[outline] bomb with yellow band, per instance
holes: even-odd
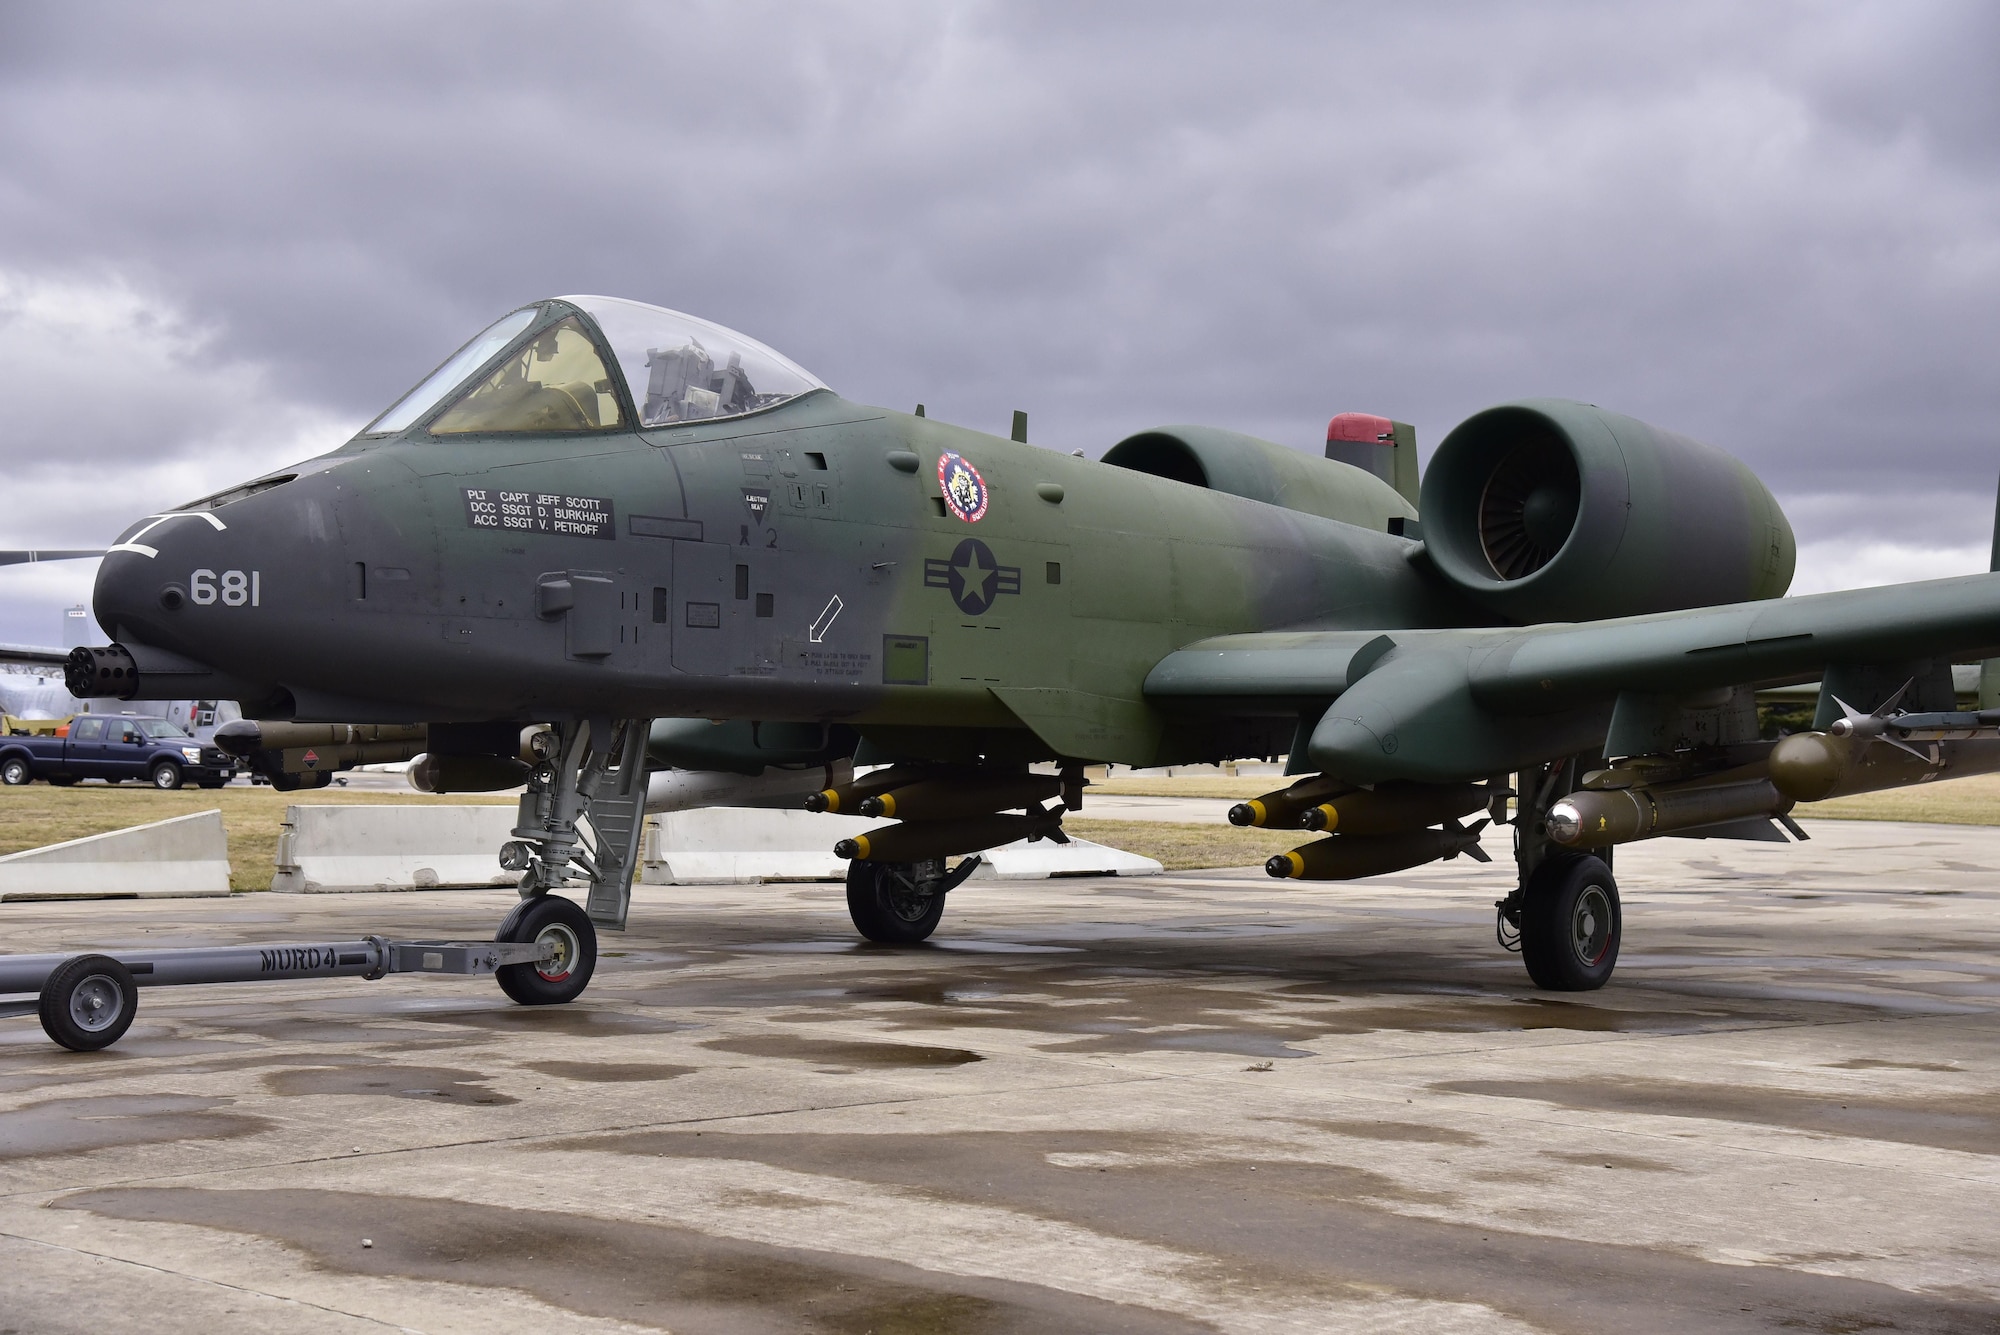
[[[1494,794],[1485,786],[1473,784],[1431,784],[1411,782],[1391,782],[1334,796],[1299,813],[1300,828],[1323,832],[1362,835],[1387,834],[1428,826],[1463,817],[1487,806]]]
[[[962,820],[940,821],[910,821],[887,825],[837,842],[833,852],[844,860],[882,862],[914,862],[984,850],[1024,839],[1046,838],[1058,843],[1069,842],[1061,827],[1061,812],[1030,811],[1024,814],[990,814]]]
[[[812,812],[855,814],[861,802],[874,795],[917,782],[925,777],[925,770],[904,765],[898,765],[855,776],[846,783],[834,785],[808,796],[804,802],[805,809]]]
[[[1055,774],[1019,774],[922,779],[860,798],[854,809],[862,816],[926,821],[963,819],[1011,809],[1028,807],[1057,797],[1064,780]]]
[[[1237,826],[1282,829],[1297,828],[1301,814],[1315,804],[1355,790],[1353,786],[1331,776],[1317,775],[1301,778],[1290,786],[1232,806],[1227,814],[1230,823]]]
[[[1365,835],[1333,835],[1268,859],[1266,873],[1277,879],[1352,880],[1402,870],[1440,860],[1448,860],[1463,852],[1481,863],[1492,860],[1479,846],[1478,838],[1487,821],[1482,820],[1467,828],[1454,822],[1441,829],[1407,830],[1391,834]]]

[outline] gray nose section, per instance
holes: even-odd
[[[163,580],[158,561],[132,552],[112,552],[100,565],[93,592],[92,604],[97,623],[115,638],[136,633],[136,627],[148,619],[146,610],[159,611]],[[121,627],[134,627],[130,632]]]

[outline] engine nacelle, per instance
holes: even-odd
[[[1420,507],[1426,549],[1444,577],[1489,610],[1516,623],[1590,620],[1781,596],[1789,586],[1795,563],[1794,535],[1776,500],[1746,465],[1711,446],[1596,407],[1568,400],[1534,399],[1492,407],[1464,421],[1442,441],[1423,478]]]
[[[1356,466],[1328,458],[1318,458],[1268,441],[1216,428],[1172,425],[1140,433],[1115,444],[1102,458],[1103,463],[1381,531],[1390,519],[1414,519],[1409,502],[1387,481]]]

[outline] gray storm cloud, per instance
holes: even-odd
[[[1996,470],[1994,349],[2000,342],[2000,10],[1983,5],[909,5],[81,5],[0,9],[0,354],[11,362],[0,465],[46,490],[89,485],[89,504],[38,510],[4,544],[103,542],[125,519],[338,441],[502,309],[556,291],[612,292],[695,311],[766,339],[848,395],[997,430],[1024,407],[1038,442],[1097,453],[1129,431],[1165,421],[1216,422],[1312,449],[1331,412],[1361,408],[1416,422],[1426,449],[1472,410],[1527,393],[1583,397],[1713,441],[1752,462],[1792,509],[1819,585],[1961,570],[1983,559]],[[30,639],[57,591],[0,587],[0,639]],[[22,293],[126,310],[84,330]]]

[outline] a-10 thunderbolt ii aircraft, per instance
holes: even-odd
[[[1671,832],[1779,839],[1795,802],[2000,767],[1999,714],[1955,713],[1950,663],[2000,654],[2000,576],[1984,575],[1789,599],[1794,540],[1778,504],[1746,466],[1711,447],[1583,402],[1529,399],[1478,412],[1441,441],[1418,490],[1411,432],[1380,417],[1339,416],[1323,459],[1222,429],[1166,426],[1115,443],[1098,463],[992,435],[846,400],[769,347],[708,322],[628,300],[584,296],[534,302],[501,318],[337,451],[132,524],[101,563],[94,612],[116,643],[76,651],[67,676],[81,696],[238,698],[248,718],[427,726],[433,787],[527,790],[502,862],[523,875],[502,939],[554,941],[554,962],[503,969],[507,991],[522,1002],[568,1001],[588,980],[598,926],[623,926],[649,765],[738,772],[827,767],[814,806],[888,821],[843,843],[853,921],[874,941],[923,940],[976,852],[1023,837],[1058,838],[1094,761],[1144,767],[1288,753],[1294,782],[1231,811],[1237,823],[1301,830],[1300,847],[1269,862],[1274,877],[1350,879],[1471,854],[1486,820],[1512,820],[1518,877],[1498,907],[1500,933],[1544,989],[1595,989],[1610,977],[1623,932],[1609,849]],[[1815,731],[1760,742],[1752,689],[1824,677]]]

